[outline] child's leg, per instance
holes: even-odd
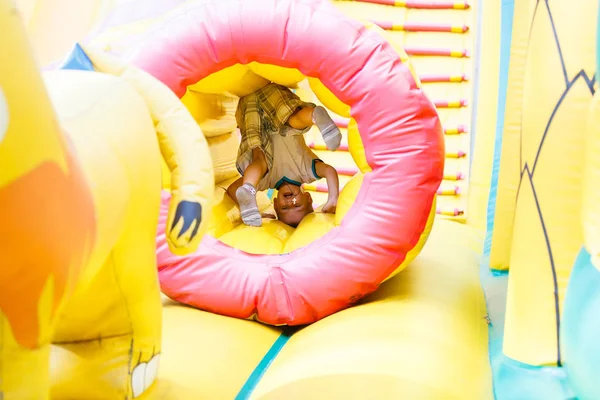
[[[314,107],[310,106],[300,108],[290,116],[287,122],[291,127],[298,130],[302,130],[313,125],[313,121],[312,119],[313,115]]]
[[[341,132],[327,112],[322,106],[312,107],[313,106],[308,106],[299,109],[289,117],[287,124],[295,129],[302,130],[313,125],[313,123],[317,125],[322,135],[324,141],[328,149],[333,151],[340,147],[341,139]]]
[[[240,210],[241,217],[244,224],[251,226],[262,226],[262,219],[257,205],[256,196],[256,187],[267,171],[267,163],[263,151],[259,148],[252,149],[252,161],[245,170],[243,176],[243,185],[236,190],[236,197]]]
[[[243,184],[250,184],[255,187],[258,185],[259,181],[263,178],[267,171],[267,165],[264,153],[260,148],[254,148],[252,151],[252,162],[248,166],[244,172],[243,177]]]

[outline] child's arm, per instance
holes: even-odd
[[[317,175],[326,179],[328,188],[328,198],[326,204],[322,208],[322,212],[327,213],[335,213],[339,194],[339,180],[337,172],[333,167],[323,162],[316,162],[315,167]]]

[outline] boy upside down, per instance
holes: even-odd
[[[273,202],[278,219],[289,226],[296,227],[305,216],[313,212],[312,197],[302,189],[302,185],[325,177],[328,187],[328,198],[321,210],[326,213],[335,213],[339,192],[339,182],[336,170],[318,158],[307,146],[303,135],[315,124],[319,129],[327,148],[332,151],[337,150],[341,142],[341,132],[323,107],[304,102],[286,87],[272,83],[240,99],[236,113],[236,120],[241,133],[241,140],[236,163],[237,171],[243,176],[228,187],[227,192],[240,208],[241,218],[246,225],[255,226],[262,226],[262,216],[256,203],[256,192],[269,189],[278,189],[277,195]]]

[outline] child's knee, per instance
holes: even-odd
[[[301,130],[306,128],[312,125],[312,116],[314,107],[310,106],[307,106],[300,108],[293,113],[288,120],[287,123],[293,128]]]

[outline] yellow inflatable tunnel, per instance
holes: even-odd
[[[278,220],[272,220],[260,227],[239,225],[217,237],[206,237],[193,254],[181,258],[165,247],[162,230],[171,226],[170,219],[160,219],[157,241],[157,256],[161,288],[170,298],[195,307],[230,316],[255,319],[273,325],[303,325],[314,322],[352,305],[375,290],[381,282],[393,277],[412,261],[426,243],[435,215],[435,197],[443,178],[444,158],[444,139],[441,124],[434,105],[425,94],[404,50],[388,38],[377,25],[350,20],[325,1],[312,1],[304,4],[287,1],[269,2],[252,5],[247,1],[189,3],[174,12],[140,44],[129,58],[130,62],[161,80],[191,107],[201,107],[201,96],[195,96],[194,103],[184,98],[194,92],[229,92],[237,88],[238,95],[246,95],[271,81],[293,85],[304,76],[319,80],[332,91],[324,97],[337,98],[350,106],[349,141],[354,158],[362,168],[343,188],[335,215],[322,214],[304,218],[296,230]],[[223,203],[214,209],[213,218],[221,233],[230,225],[235,206],[228,196],[223,196]],[[102,60],[103,54],[91,45],[85,50],[98,70],[105,70]],[[256,18],[264,20],[262,24],[233,24],[229,21]],[[336,38],[336,43],[316,39],[320,36]],[[284,175],[276,180],[300,184]],[[343,61],[343,54],[354,54],[350,60]],[[374,79],[382,69],[390,73]]]

